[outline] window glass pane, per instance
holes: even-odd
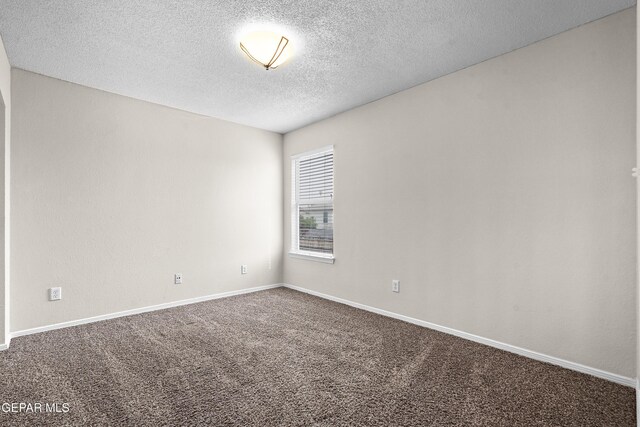
[[[333,204],[301,204],[299,207],[299,250],[327,253],[333,253]]]

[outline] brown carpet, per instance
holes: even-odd
[[[0,425],[103,425],[166,426],[207,425],[256,426],[635,426],[635,398],[633,389],[423,328],[283,288],[260,292],[33,335],[14,339],[9,350],[0,353],[0,402],[69,403],[68,413],[0,413]]]

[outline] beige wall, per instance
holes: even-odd
[[[13,73],[12,228],[12,256],[11,331],[15,331],[183,299],[275,283],[281,281],[282,221],[282,135],[151,104],[14,69]],[[62,301],[47,302],[47,288],[62,285]],[[173,285],[173,274],[180,271],[184,277],[183,285]],[[240,264],[248,264],[249,274],[240,275]]]
[[[284,257],[284,282],[626,376],[635,377],[636,308],[635,303],[636,269],[635,181],[629,175],[635,159],[635,12],[630,9],[285,135],[285,254],[290,245],[290,156],[320,146],[335,144],[335,265]],[[391,279],[401,280],[401,293],[391,293]]]
[[[0,220],[0,346],[7,344],[9,339],[9,260],[9,190],[9,171],[11,123],[11,69],[1,37],[0,39],[0,115],[4,111],[0,126],[0,133],[4,128],[4,134],[0,136],[0,212],[2,216]]]

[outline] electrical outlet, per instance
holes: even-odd
[[[182,274],[180,273],[176,273],[174,276],[174,283],[177,284],[182,284]]]
[[[396,293],[399,293],[400,290],[399,289],[400,281],[398,280],[392,280],[392,291]]]
[[[49,288],[49,301],[52,301],[61,300],[61,287],[52,287],[54,288]]]
[[[241,265],[241,274],[247,274],[247,265]]]

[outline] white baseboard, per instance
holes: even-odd
[[[12,332],[9,338],[14,338],[27,335],[79,325],[127,316],[137,314],[174,307],[212,300],[217,299],[275,288],[283,286],[281,284],[268,285],[239,290],[220,293],[171,302],[156,305],[133,309],[75,320],[49,325]],[[8,342],[3,349],[0,344],[0,350],[10,347]]]
[[[442,332],[472,341],[510,352],[536,360],[548,363],[579,372],[587,374],[614,382],[623,385],[631,387],[636,387],[637,383],[636,379],[623,376],[562,359],[519,347],[497,341],[447,327],[373,307],[332,296],[315,291],[288,284],[282,286],[295,290],[313,295],[325,299],[344,304],[371,312]]]
[[[639,422],[638,426],[640,427],[640,379],[630,378],[530,350],[475,335],[447,327],[358,303],[289,284],[274,284],[220,293],[123,311],[49,325],[12,332],[5,343],[0,345],[0,351],[8,349],[12,338],[90,323],[153,311],[249,293],[281,287],[285,287],[295,290],[371,312],[442,332],[544,362],[611,381],[623,385],[636,388],[638,403]]]

